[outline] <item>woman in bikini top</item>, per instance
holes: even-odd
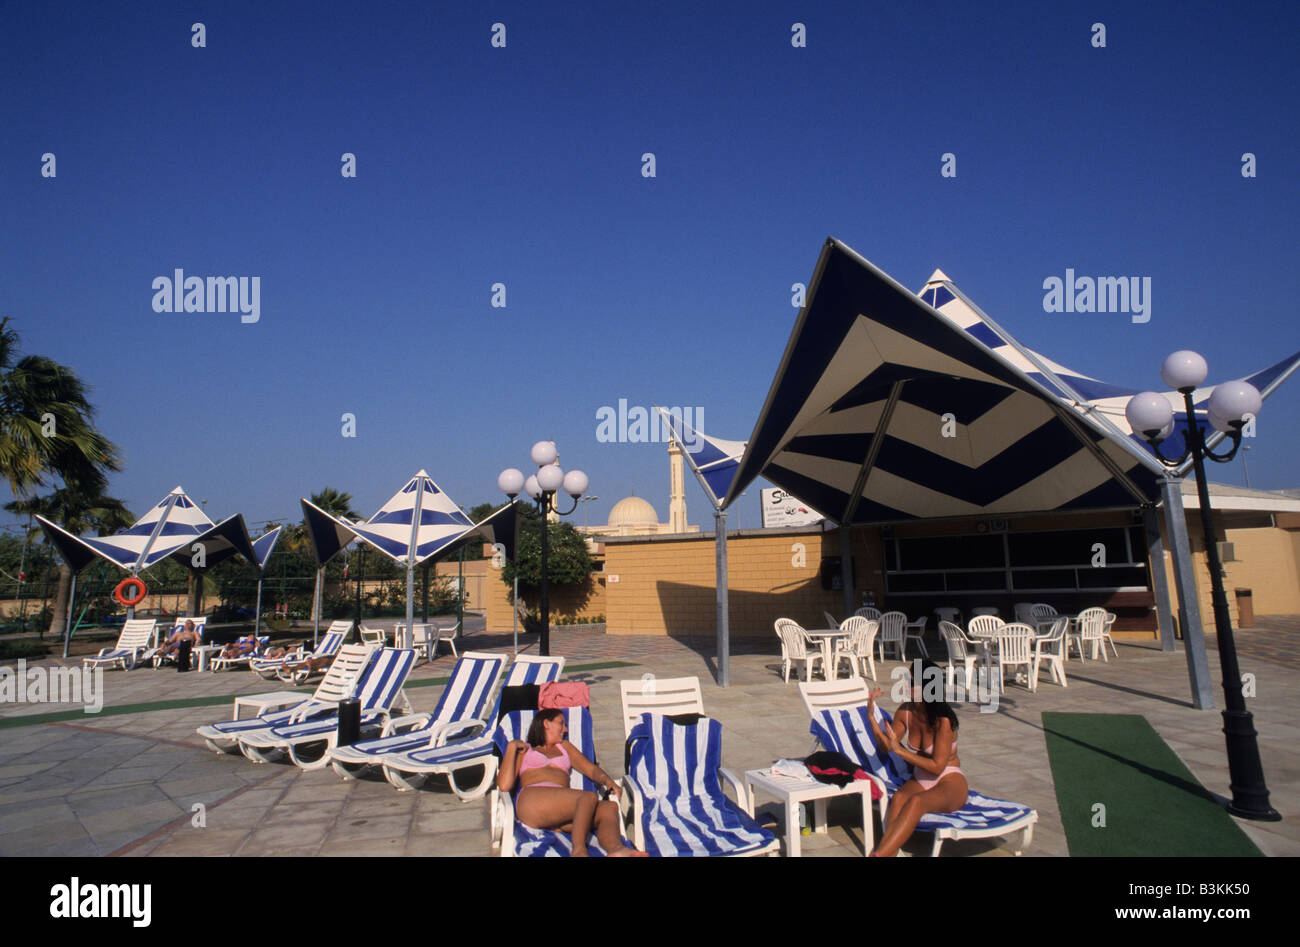
[[[552,708],[539,711],[532,721],[526,740],[514,740],[507,746],[498,771],[497,787],[506,793],[520,786],[515,803],[516,814],[524,824],[535,828],[566,831],[572,835],[574,856],[587,856],[589,835],[594,830],[602,848],[610,855],[637,855],[644,854],[623,845],[621,815],[618,802],[619,789],[616,783],[566,739],[566,725],[563,711]],[[569,788],[570,774],[575,769],[615,797],[602,802],[595,793]]]
[[[891,798],[884,832],[872,855],[893,856],[913,833],[921,818],[926,814],[954,812],[964,806],[969,790],[956,750],[958,721],[955,713],[945,700],[935,698],[930,682],[943,682],[943,671],[930,661],[919,663],[920,678],[911,682],[912,700],[901,705],[887,728],[882,728],[876,717],[875,699],[883,694],[878,688],[869,694],[868,717],[877,748],[883,753],[895,755],[913,767],[913,775]]]

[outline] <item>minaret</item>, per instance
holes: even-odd
[[[670,493],[669,516],[669,531],[673,533],[683,533],[687,531],[687,515],[684,491],[684,462],[683,451],[675,440],[670,440],[668,450],[670,457]]]

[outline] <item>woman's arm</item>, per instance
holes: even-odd
[[[900,719],[903,711],[899,711],[890,722],[888,730],[882,730],[875,716],[875,697],[884,692],[877,689],[869,693],[868,710],[868,719],[877,747],[887,753],[896,751],[901,744],[902,724]]]
[[[599,786],[612,791],[617,798],[621,795],[617,782],[583,755],[579,750],[566,740],[564,745],[574,768]]]
[[[915,768],[924,771],[931,776],[939,775],[949,764],[952,754],[953,732],[951,722],[946,719],[941,719],[934,737],[933,754],[929,756],[909,750],[900,744],[895,750],[895,753]]]
[[[510,741],[507,746],[500,764],[498,768],[497,785],[501,791],[508,792],[512,789],[516,781],[523,756],[527,749],[527,744],[521,740]]]

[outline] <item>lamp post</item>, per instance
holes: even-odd
[[[558,451],[552,441],[537,441],[530,450],[531,461],[538,466],[537,473],[525,479],[522,472],[514,468],[503,470],[498,478],[498,487],[513,501],[521,491],[526,491],[533,499],[541,516],[542,539],[541,586],[541,625],[540,654],[549,657],[549,514],[554,511],[557,516],[568,516],[576,510],[580,499],[589,487],[589,479],[583,471],[573,470],[566,473],[557,464]],[[556,494],[562,488],[574,499],[570,510],[561,512],[556,502]]]
[[[579,500],[580,503],[586,504],[592,501],[599,500],[599,496],[590,495],[586,496],[582,496]],[[587,507],[584,505],[584,530],[589,530],[589,515]]]
[[[1204,357],[1186,350],[1173,353],[1164,361],[1161,374],[1166,385],[1182,394],[1187,419],[1184,454],[1177,459],[1166,458],[1158,445],[1174,431],[1173,408],[1165,394],[1144,391],[1130,399],[1125,412],[1131,428],[1146,439],[1161,462],[1169,468],[1180,468],[1190,456],[1195,474],[1201,519],[1212,586],[1212,599],[1226,707],[1223,713],[1232,798],[1227,808],[1232,815],[1263,821],[1280,821],[1281,815],[1270,805],[1252,716],[1246,706],[1216,541],[1204,463],[1206,458],[1223,464],[1232,460],[1241,446],[1242,428],[1259,412],[1263,401],[1257,389],[1245,382],[1229,382],[1216,387],[1209,401],[1209,424],[1230,438],[1233,446],[1226,454],[1214,454],[1196,417],[1192,394],[1209,373]]]

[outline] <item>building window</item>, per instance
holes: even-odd
[[[1144,542],[1140,526],[1073,529],[1039,532],[978,533],[963,535],[924,537],[885,537],[885,585],[889,594],[1052,593],[1087,591],[1145,591],[1148,587]]]

